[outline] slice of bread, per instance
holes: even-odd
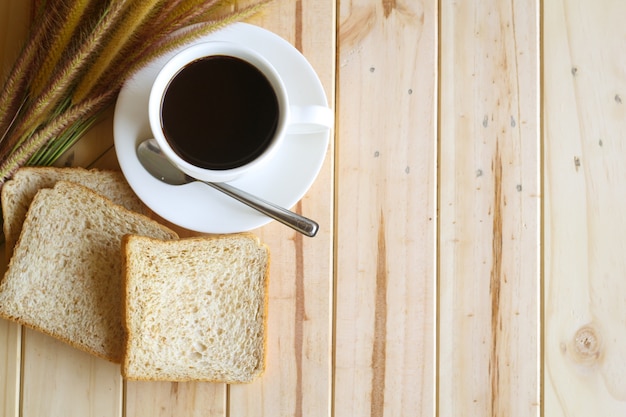
[[[137,236],[126,236],[123,241],[124,263],[124,296],[123,307],[127,338],[122,367],[122,377],[133,380],[206,381],[233,383],[250,382],[264,371],[265,355],[269,260],[269,250],[255,235],[243,234],[189,238],[176,241],[163,241]]]
[[[124,333],[121,314],[122,267],[121,242],[124,235],[129,233],[176,240],[177,234],[143,215],[129,211],[85,187],[70,182],[60,181],[51,189],[42,189],[37,193],[28,211],[18,242],[4,278],[0,283],[0,316],[44,332],[76,347],[113,362],[120,362],[122,357]]]
[[[123,206],[130,210],[144,214],[148,213],[147,209],[131,189],[121,172],[104,170],[89,170],[82,168],[30,167],[23,167],[16,172],[12,179],[3,185],[1,192],[1,196],[4,236],[5,234],[7,261],[11,257],[15,243],[19,237],[26,214],[31,202],[39,189],[53,187],[55,183],[62,180],[74,182],[85,186],[110,199],[115,203]]]

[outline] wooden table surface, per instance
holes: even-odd
[[[273,260],[270,283],[268,365],[265,375],[250,385],[191,383],[124,382],[118,366],[90,356],[43,335],[8,322],[0,322],[0,415],[5,416],[446,416],[625,416],[626,412],[626,232],[623,191],[626,180],[626,2],[566,0],[508,2],[497,0],[347,0],[275,0],[265,13],[250,21],[275,32],[300,49],[317,71],[336,114],[336,126],[324,166],[313,187],[295,209],[321,223],[320,235],[310,240],[274,223],[255,231],[271,248]],[[116,168],[110,117],[95,127],[60,163]],[[14,59],[29,22],[29,1],[0,0],[0,61],[4,71]]]

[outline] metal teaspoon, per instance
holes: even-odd
[[[218,190],[281,223],[309,237],[315,236],[319,228],[316,222],[237,188],[225,183],[214,183],[193,178],[181,171],[166,158],[158,146],[155,139],[147,139],[140,144],[137,149],[138,159],[146,170],[155,178],[170,185],[181,185],[197,181],[204,183]]]

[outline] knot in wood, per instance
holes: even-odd
[[[590,325],[586,325],[578,330],[574,336],[573,351],[575,358],[578,362],[590,365],[596,362],[600,358],[602,347],[601,339],[597,329]]]

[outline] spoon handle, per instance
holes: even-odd
[[[206,184],[249,206],[291,228],[309,237],[315,236],[320,226],[314,221],[251,194],[225,183],[215,183],[202,181]]]

